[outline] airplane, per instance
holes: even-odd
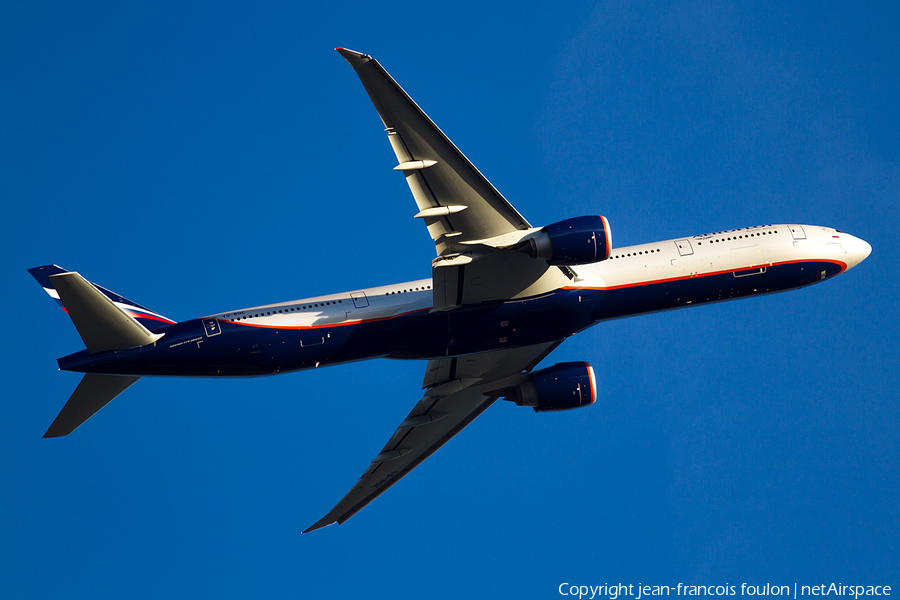
[[[595,403],[598,385],[589,362],[566,362],[535,368],[567,338],[607,320],[797,289],[835,277],[862,262],[872,252],[868,242],[830,227],[792,224],[758,225],[618,248],[613,247],[609,221],[600,215],[576,217],[534,228],[489,182],[376,61],[366,54],[340,48],[336,49],[355,70],[383,122],[392,149],[417,206],[417,213],[435,244],[432,278],[229,311],[177,323],[55,264],[28,270],[69,315],[87,348],[58,359],[59,368],[85,375],[43,437],[65,437],[143,376],[248,377],[279,374],[374,358],[426,360],[422,396],[345,496],[304,533],[347,520],[419,465],[500,398],[542,412],[574,409]]]

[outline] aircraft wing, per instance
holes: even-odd
[[[403,173],[418,207],[417,218],[423,219],[436,246],[437,258],[433,260],[434,292],[434,310],[445,310],[456,306],[540,294],[567,284],[567,271],[515,251],[515,245],[537,232],[493,186],[416,104],[375,59],[359,52],[338,48],[339,52],[354,68],[381,118],[398,161],[395,169]]]
[[[431,455],[477,417],[502,395],[501,391],[516,386],[525,380],[527,373],[560,344],[562,340],[555,342],[489,352],[468,356],[432,360],[428,362],[423,388],[428,388],[424,396],[395,431],[379,454],[374,459],[354,486],[328,514],[307,529],[305,533],[336,523],[343,523],[393,485]]]

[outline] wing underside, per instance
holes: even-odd
[[[426,393],[396,430],[353,487],[330,512],[303,533],[309,532],[334,523],[343,523],[419,465],[482,413],[501,395],[499,391],[513,387],[521,383],[532,368],[562,342],[561,341],[521,348],[489,352],[465,357],[449,358],[429,361],[425,378]]]
[[[376,60],[364,54],[345,49],[337,49],[356,71],[385,126],[389,140],[398,160],[397,170],[403,171],[420,211],[432,211],[421,216],[425,221],[431,236],[439,246],[445,244],[489,238],[517,230],[528,230],[530,225],[456,147],[406,93]]]
[[[515,250],[519,243],[538,232],[510,204],[415,103],[377,61],[364,54],[341,48],[337,50],[354,68],[384,124],[391,146],[399,163],[394,169],[403,173],[419,210],[414,216],[423,220],[435,244],[437,256],[433,261],[433,310],[443,310],[538,295],[568,284],[567,272]],[[333,523],[343,523],[402,478],[468,425],[508,390],[522,383],[530,370],[562,341],[428,361],[423,386],[427,391],[364,472],[360,479],[330,512],[305,531],[311,531]]]

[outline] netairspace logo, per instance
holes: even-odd
[[[664,585],[606,584],[593,586],[564,583],[559,584],[559,595],[591,600],[597,599],[614,600],[626,596],[639,600],[654,596],[781,596],[796,599],[801,596],[851,596],[856,600],[863,596],[891,596],[891,587],[882,585],[844,585],[840,583],[813,585],[775,585],[767,583],[763,585],[741,584],[705,585],[687,585],[680,583],[675,586]]]

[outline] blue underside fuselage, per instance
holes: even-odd
[[[60,369],[80,372],[146,376],[234,377],[262,376],[372,358],[433,359],[557,341],[583,330],[600,321],[798,288],[840,274],[843,266],[827,261],[806,261],[775,265],[749,272],[728,272],[608,289],[571,286],[536,297],[461,307],[447,311],[418,310],[389,318],[305,327],[264,327],[215,318],[196,319],[160,327],[153,332],[166,334],[153,345],[92,355],[85,350],[59,359]]]

